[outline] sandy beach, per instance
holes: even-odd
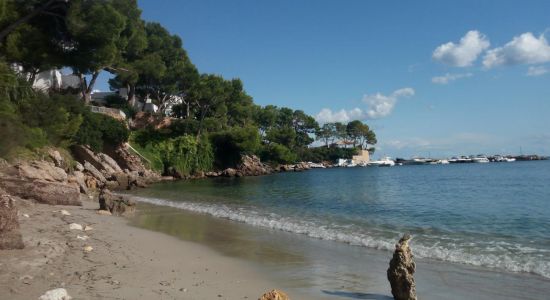
[[[46,291],[62,287],[75,299],[257,299],[263,292],[277,287],[270,277],[243,261],[225,256],[197,243],[183,241],[163,234],[129,226],[126,218],[100,215],[96,213],[97,203],[85,200],[83,207],[53,206],[20,201],[20,217],[21,229],[26,247],[22,250],[0,251],[0,299],[36,299]],[[71,222],[93,227],[86,231],[68,229]],[[309,299],[303,295],[292,295],[292,299]],[[71,215],[62,215],[59,210],[66,210]],[[93,250],[86,252],[85,246],[91,246]],[[86,241],[76,237],[89,236]]]

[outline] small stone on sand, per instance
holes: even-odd
[[[102,215],[110,216],[113,214],[110,211],[106,210],[97,210],[97,214]]]
[[[59,288],[51,290],[50,290],[46,292],[46,293],[39,297],[39,300],[68,300],[72,299],[68,293],[64,288]]]
[[[70,230],[83,230],[83,229],[82,225],[75,223],[71,223],[69,226]]]
[[[85,235],[83,236],[77,235],[77,239],[79,239],[85,241],[89,239],[89,237]]]
[[[86,225],[84,229],[84,231],[88,231],[93,230],[93,227],[88,225]]]
[[[28,218],[29,218],[31,217],[27,214],[23,214],[23,217]]]
[[[93,249],[93,247],[89,246],[85,246],[84,249],[85,252],[91,252]]]
[[[72,215],[66,210],[61,210],[60,213],[63,215],[68,216]]]

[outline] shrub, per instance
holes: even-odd
[[[129,131],[124,123],[106,115],[99,114],[86,111],[83,115],[83,121],[74,139],[77,144],[88,145],[95,151],[102,151],[104,144],[118,145],[127,141],[129,137]]]
[[[170,173],[169,168],[174,168],[180,175],[187,175],[199,172],[200,171],[207,171],[211,170],[213,164],[214,158],[213,152],[210,144],[207,139],[197,140],[194,136],[185,135],[180,137],[165,140],[153,146],[154,152],[158,153],[158,156],[163,164],[164,168],[164,173]]]
[[[263,146],[260,152],[260,156],[262,161],[279,164],[286,164],[293,163],[297,161],[297,157],[295,153],[294,153],[289,149],[283,145],[275,143],[271,143]]]
[[[260,146],[260,137],[257,128],[253,126],[243,127],[244,128],[235,127],[225,131],[210,134],[210,138],[214,151],[216,159],[216,166],[220,168],[233,167],[240,162],[241,156],[244,154],[251,154],[256,153]]]

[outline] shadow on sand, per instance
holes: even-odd
[[[339,291],[332,291],[322,290],[323,293],[333,296],[346,297],[344,298],[358,299],[379,300],[393,300],[394,298],[390,296],[380,294],[366,293],[353,292]]]

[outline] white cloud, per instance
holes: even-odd
[[[369,107],[366,113],[367,116],[374,119],[384,117],[388,115],[392,112],[395,105],[399,98],[413,96],[415,93],[414,89],[410,88],[403,88],[393,92],[392,94],[386,96],[380,93],[378,93],[371,95],[364,95],[363,100]]]
[[[368,109],[365,111],[359,108],[356,108],[349,110],[342,109],[338,111],[333,111],[327,108],[324,108],[314,117],[320,124],[338,122],[346,123],[355,120],[364,120],[369,118],[372,119],[384,117],[390,114],[399,98],[414,96],[415,92],[413,88],[403,88],[394,91],[389,95],[385,95],[378,93],[371,95],[364,95],[362,101],[368,105]]]
[[[503,65],[532,64],[550,62],[550,46],[544,36],[545,35],[540,35],[537,39],[531,32],[527,32],[515,37],[509,42],[502,47],[495,48],[488,51],[483,60],[483,64],[486,68],[490,68]]]
[[[465,78],[473,76],[473,74],[472,73],[468,73],[456,74],[446,73],[445,75],[433,77],[432,79],[432,83],[439,84],[447,84],[452,81],[463,78]]]
[[[320,124],[338,122],[347,123],[353,120],[362,120],[366,118],[365,113],[361,109],[357,108],[347,111],[343,109],[342,110],[333,112],[333,111],[327,108],[323,108],[316,116],[315,118]]]
[[[451,42],[446,43],[439,46],[434,50],[432,57],[436,60],[449,65],[459,67],[464,67],[472,65],[479,55],[490,46],[490,43],[486,36],[476,30],[472,30],[467,32],[465,36],[461,38],[458,44]]]
[[[550,70],[544,66],[530,66],[528,69],[526,76],[540,76],[545,74],[549,72]]]

